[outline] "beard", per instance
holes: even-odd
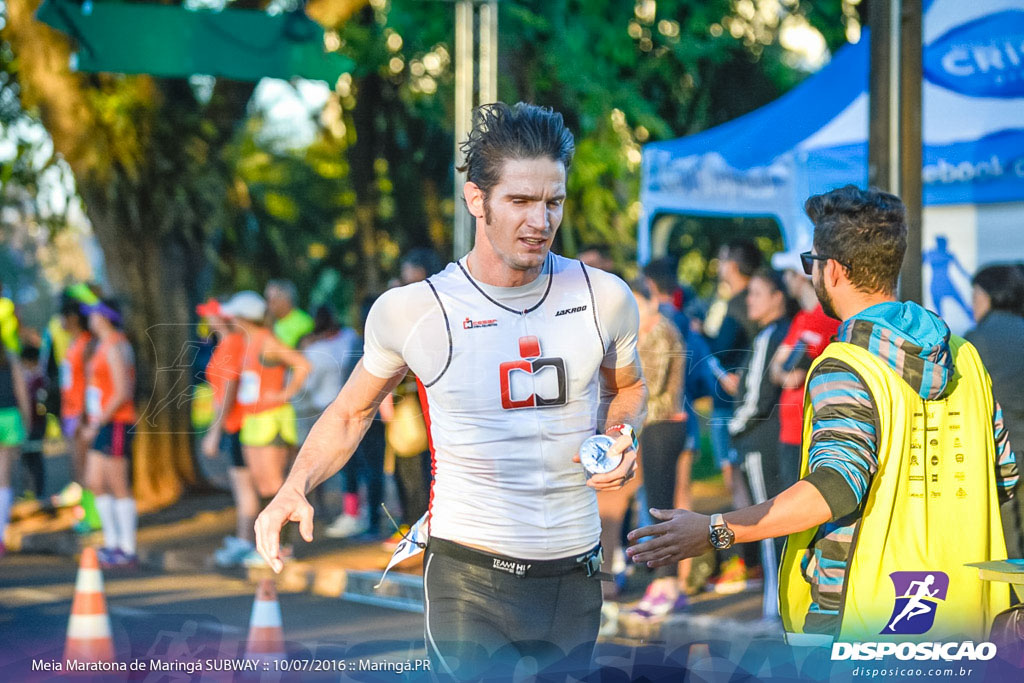
[[[841,319],[836,312],[833,300],[831,296],[824,285],[823,279],[819,269],[817,277],[812,277],[812,283],[818,300],[822,307],[823,311],[828,317],[838,320]]]

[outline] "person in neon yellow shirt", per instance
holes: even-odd
[[[801,480],[767,502],[711,518],[683,510],[656,510],[651,513],[663,522],[630,532],[632,561],[658,567],[734,543],[789,536],[780,570],[779,607],[790,644],[822,645],[835,640],[985,640],[995,614],[1009,606],[1009,588],[985,584],[966,563],[1007,557],[998,503],[1011,497],[1019,475],[1000,408],[992,396],[991,381],[973,345],[952,335],[942,319],[913,302],[899,302],[895,293],[907,241],[905,209],[898,196],[849,186],[808,199],[805,208],[814,225],[814,249],[800,256],[826,314],[842,320],[835,339],[811,365],[805,389]],[[898,622],[901,598],[908,598],[907,582],[927,572],[950,590],[935,601],[930,618]]]
[[[269,313],[273,321],[273,332],[278,339],[291,348],[297,348],[299,341],[314,330],[314,320],[308,313],[296,307],[297,297],[297,292],[294,284],[287,280],[271,280],[266,286],[264,295]]]
[[[18,335],[18,331],[19,325],[13,301],[8,298],[4,297],[0,299],[0,339],[4,348],[12,353],[18,353],[20,350],[20,343]]]

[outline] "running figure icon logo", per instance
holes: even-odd
[[[888,635],[894,634],[913,635],[926,633],[933,625],[939,601],[945,601],[949,585],[948,575],[940,571],[918,572],[902,571],[890,573],[890,577],[894,584],[896,598],[894,608],[886,626],[880,633]]]
[[[536,336],[524,336],[519,339],[519,349],[521,360],[504,362],[499,365],[501,400],[502,408],[509,410],[535,407],[539,408],[565,405],[567,401],[567,377],[564,360],[560,358],[541,358],[540,342]],[[513,378],[518,371],[532,376],[538,388],[525,397],[518,399],[514,398]],[[542,375],[547,375],[554,371],[553,379],[556,384],[552,387],[548,381],[542,396],[540,390],[544,383]]]

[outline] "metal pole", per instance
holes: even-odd
[[[900,26],[900,74],[899,159],[899,193],[907,209],[908,241],[900,279],[900,295],[902,299],[923,303],[922,261],[922,169],[923,165],[922,130],[922,0],[902,0],[902,14]]]
[[[868,21],[870,30],[869,115],[868,184],[895,193],[898,173],[898,155],[899,69],[898,20],[893,24],[893,9],[898,8],[899,0],[873,0],[869,5]]]
[[[453,255],[456,260],[469,252],[472,244],[473,221],[464,204],[463,187],[466,181],[466,173],[456,170],[463,162],[460,146],[467,138],[471,129],[474,86],[474,19],[473,4],[471,0],[458,0],[455,5],[455,99],[454,118],[455,138],[454,165],[456,169],[454,175],[454,208]]]
[[[900,180],[899,167],[900,151],[903,142],[900,136],[900,120],[902,101],[901,82],[901,12],[902,0],[890,0],[889,5],[890,14],[888,35],[890,60],[888,65],[889,95],[888,109],[889,149],[888,159],[889,191],[899,196],[900,190]]]
[[[497,0],[489,0],[479,6],[479,102],[483,104],[497,101],[498,12]]]

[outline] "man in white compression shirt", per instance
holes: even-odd
[[[646,395],[635,350],[638,314],[631,292],[619,278],[548,251],[561,220],[567,170],[574,143],[559,114],[531,105],[495,104],[478,108],[470,137],[463,145],[468,180],[463,193],[477,224],[475,248],[465,257],[423,282],[387,291],[374,305],[367,320],[364,357],[334,403],[314,426],[284,486],[256,522],[258,547],[276,571],[280,569],[279,532],[286,521],[298,521],[303,538],[312,540],[312,510],[304,495],[346,463],[385,395],[411,369],[426,387],[435,472],[428,519],[429,541],[424,566],[426,646],[436,673],[474,679],[530,655],[542,667],[587,667],[600,619],[601,593],[598,579],[600,526],[595,491],[619,488],[634,475],[636,456],[632,439],[622,425],[641,425]],[[596,432],[618,436],[611,450],[623,454],[622,463],[612,472],[587,478],[576,454],[581,443]]]

